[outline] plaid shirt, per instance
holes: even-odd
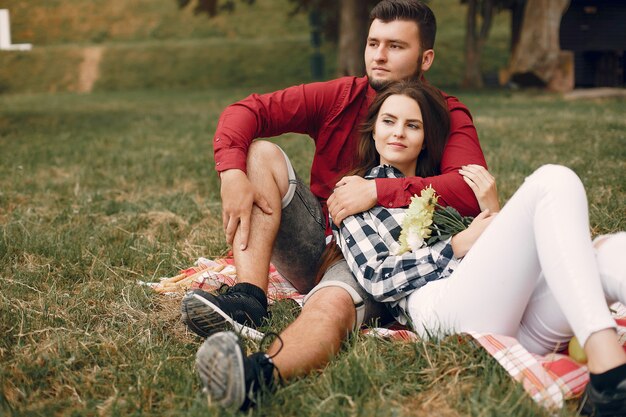
[[[346,218],[339,229],[333,224],[333,235],[358,282],[376,301],[388,303],[393,314],[400,323],[407,323],[404,315],[406,298],[410,293],[432,281],[448,277],[460,262],[454,255],[449,239],[420,249],[414,252],[407,252],[401,255],[391,255],[397,252],[399,245],[398,241],[406,208],[387,208],[377,205],[369,210]],[[403,173],[388,165],[373,167],[365,176],[366,179],[403,177]]]

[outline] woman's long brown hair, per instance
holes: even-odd
[[[389,85],[378,93],[369,108],[365,122],[361,126],[361,137],[357,150],[356,164],[342,176],[349,175],[363,176],[372,168],[380,164],[380,156],[376,150],[373,135],[379,111],[386,99],[393,95],[404,95],[416,101],[419,106],[422,115],[424,134],[424,148],[417,157],[416,176],[425,177],[439,175],[441,162],[450,127],[450,120],[448,108],[445,100],[439,90],[421,81],[400,81]],[[320,264],[316,278],[316,283],[319,282],[328,268],[343,258],[343,254],[333,239],[327,246],[320,259]]]

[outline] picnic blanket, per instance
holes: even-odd
[[[515,338],[501,335],[470,332],[469,335],[493,357],[511,376],[516,381],[520,382],[528,394],[539,404],[551,410],[560,409],[566,400],[580,396],[589,380],[589,375],[586,366],[577,362],[564,353],[553,353],[545,356],[530,354]],[[150,286],[158,292],[167,294],[189,289],[198,288],[209,291],[218,289],[225,284],[231,286],[236,283],[236,271],[232,257],[213,260],[200,257],[193,267],[183,270],[175,277],[162,279],[159,283],[142,283]],[[304,295],[298,293],[270,264],[269,275],[268,300],[270,304],[282,299],[292,299],[302,306]],[[419,340],[417,334],[405,328],[371,328],[363,331],[368,334],[394,340],[411,341]],[[620,343],[626,346],[626,307],[620,304],[613,304],[612,310],[617,323]]]

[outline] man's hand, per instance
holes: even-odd
[[[241,244],[240,249],[245,250],[247,246],[250,228],[250,221],[253,204],[256,204],[265,214],[272,214],[273,212],[268,202],[255,188],[243,171],[236,169],[232,169],[221,172],[220,176],[221,180],[221,192],[223,225],[228,245],[233,245],[233,239],[239,226],[241,229]]]
[[[377,204],[377,198],[376,185],[374,180],[367,180],[359,176],[345,176],[335,186],[334,190],[327,202],[329,212],[335,225],[339,227],[342,221],[348,216],[368,210]]]
[[[471,165],[463,166],[459,172],[463,177],[464,181],[468,184],[473,191],[477,199],[481,211],[488,209],[492,212],[498,212],[500,209],[498,198],[495,178],[481,165]]]
[[[479,214],[465,230],[453,236],[451,243],[455,257],[460,258],[466,255],[476,241],[495,217],[498,213],[492,213],[488,208]]]

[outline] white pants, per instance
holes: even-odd
[[[586,195],[581,182],[574,172],[562,166],[548,165],[542,167],[529,176],[473,246],[451,277],[430,283],[409,296],[407,311],[417,332],[423,337],[468,331],[487,332],[516,337],[525,348],[534,353],[545,354],[561,347],[575,334],[583,345],[593,332],[616,327],[606,303],[617,301],[626,302],[626,233],[611,235],[598,250],[594,249],[590,237]]]

